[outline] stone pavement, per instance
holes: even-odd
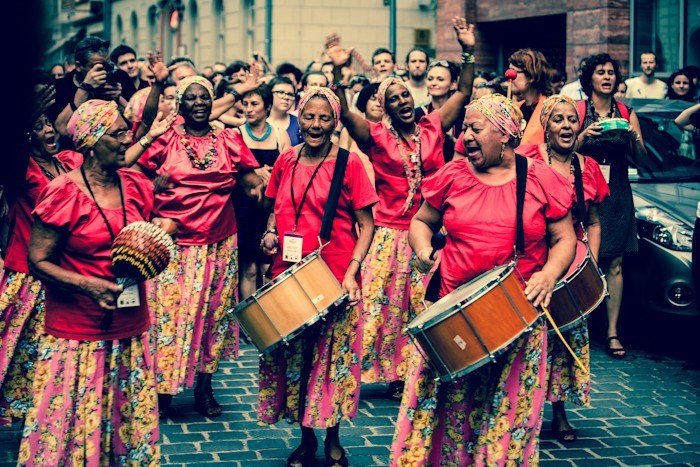
[[[635,350],[629,351],[626,360],[613,360],[606,355],[601,345],[594,342],[592,346],[592,371],[593,379],[591,407],[581,408],[568,407],[569,420],[579,431],[579,441],[564,446],[549,435],[550,407],[547,403],[541,443],[541,466],[700,465],[700,371],[682,370],[682,361]],[[243,346],[240,361],[224,363],[214,380],[217,398],[225,407],[224,415],[216,419],[206,419],[192,409],[193,398],[191,390],[176,398],[172,404],[180,412],[162,425],[163,464],[169,466],[200,466],[215,464],[230,466],[284,466],[286,458],[296,445],[300,430],[283,422],[273,427],[259,426],[255,421],[257,353],[251,346]],[[359,417],[341,427],[341,438],[352,466],[382,466],[388,464],[388,455],[398,403],[382,398],[385,387],[381,385],[363,386]],[[10,428],[0,428],[0,467],[15,465],[21,427],[17,424]],[[318,453],[318,465],[322,465],[322,443]]]

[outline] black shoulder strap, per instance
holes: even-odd
[[[587,226],[587,216],[586,212],[582,176],[582,172],[577,154],[573,152],[571,163],[574,170],[574,181],[576,196],[575,211],[579,221],[582,222],[585,229]]]
[[[338,153],[328,197],[324,212],[320,234],[321,238],[326,241],[330,240],[332,226],[335,216],[338,202],[343,183],[344,177],[349,155],[347,150],[340,148]]]
[[[516,230],[516,248],[521,254],[525,254],[524,224],[523,226],[523,212],[527,174],[528,164],[526,158],[516,154],[516,197],[517,207]]]

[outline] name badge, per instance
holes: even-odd
[[[291,232],[284,233],[283,260],[287,262],[298,263],[302,258],[303,235]]]
[[[608,165],[600,164],[600,168],[604,178],[607,184],[608,183],[609,185],[611,167],[612,166]]]
[[[140,305],[139,289],[137,284],[125,289],[118,298],[117,305],[118,308],[132,307],[136,307]]]

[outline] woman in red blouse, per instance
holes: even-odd
[[[414,347],[409,360],[409,371],[391,451],[391,465],[504,465],[507,461],[519,465],[537,465],[542,410],[544,403],[547,330],[545,322],[540,319],[529,332],[524,333],[496,360],[454,381],[440,384],[438,398],[433,373]],[[475,100],[467,108],[463,138],[467,156],[448,163],[424,184],[423,195],[425,200],[411,223],[409,240],[423,272],[433,267],[431,235],[444,226],[448,233],[441,261],[440,298],[483,273],[513,260],[516,237],[516,190],[515,151],[523,129],[522,113],[505,97],[495,94]],[[517,268],[526,282],[522,284],[526,295],[535,305],[548,305],[555,284],[573,262],[576,240],[570,216],[573,193],[567,182],[539,159],[530,158],[528,162],[523,214],[524,250],[518,257]]]
[[[419,273],[415,267],[415,258],[408,243],[408,229],[411,219],[419,208],[423,179],[437,171],[444,163],[442,150],[445,132],[451,128],[470,96],[474,69],[474,27],[461,18],[454,18],[453,23],[462,52],[463,63],[457,90],[438,111],[429,114],[416,123],[413,97],[402,79],[388,78],[382,82],[377,92],[377,97],[383,107],[390,123],[378,122],[372,123],[350,110],[342,87],[333,85],[342,107],[341,120],[358,146],[369,158],[373,166],[379,200],[375,213],[375,230],[372,245],[363,265],[363,319],[365,323],[362,381],[366,383],[389,382],[389,397],[400,399],[406,368],[404,350],[408,343],[408,337],[403,331],[404,327],[422,307],[421,303],[430,275]],[[335,64],[334,73],[336,84],[342,80],[342,67],[349,61],[351,51],[342,49],[337,45],[329,44],[328,54]]]
[[[300,373],[304,335],[293,341],[289,348],[283,347],[261,358],[260,365],[258,419],[264,423],[273,424],[282,419],[300,423],[302,435],[301,444],[288,458],[288,466],[312,466],[318,444],[313,428],[327,428],[325,444],[326,465],[348,466],[347,459],[339,440],[339,423],[357,415],[360,390],[360,363],[362,332],[359,274],[360,265],[371,243],[373,226],[372,207],[378,201],[361,161],[356,154],[350,153],[331,233],[330,243],[323,247],[320,254],[349,296],[349,305],[336,311],[317,326],[321,326],[316,342],[310,342],[314,351],[308,380],[304,381],[306,401],[300,402]],[[299,103],[299,117],[304,143],[284,151],[274,165],[265,195],[274,201],[274,210],[262,241],[263,252],[275,254],[271,268],[272,276],[277,276],[293,264],[282,259],[288,232],[303,235],[302,257],[320,248],[318,239],[339,148],[330,141],[340,113],[340,105],[335,95],[326,87],[311,87]],[[299,403],[303,404],[303,419],[299,419]]]
[[[580,168],[585,210],[587,217],[585,231],[593,258],[597,260],[601,238],[601,228],[598,213],[598,206],[610,193],[607,183],[597,162],[593,159],[574,152],[574,145],[580,129],[580,124],[575,102],[567,96],[556,95],[547,98],[543,103],[540,121],[545,133],[545,143],[538,147],[539,156],[561,175],[569,180],[571,185],[575,187],[575,164]],[[563,332],[569,344],[585,367],[586,371],[580,369],[559,339],[554,337],[548,340],[548,381],[547,400],[552,402],[553,412],[552,429],[557,439],[563,442],[574,442],[577,438],[577,431],[568,423],[564,405],[567,401],[581,406],[589,404],[590,378],[590,355],[587,321],[582,319],[569,329]],[[578,238],[583,238],[584,234],[583,219],[578,219],[577,205],[575,200],[572,218]]]
[[[205,416],[216,417],[222,413],[222,408],[214,398],[211,382],[221,359],[238,353],[238,326],[228,311],[235,305],[238,285],[237,228],[231,194],[236,184],[240,183],[248,196],[260,201],[262,182],[254,172],[258,164],[238,131],[231,129],[218,130],[209,124],[214,91],[209,81],[200,76],[192,76],[181,80],[176,93],[179,114],[183,117],[183,123],[177,124],[155,141],[145,143],[148,148],[135,167],[151,176],[168,180],[155,198],[154,211],[158,216],[172,218],[176,221],[178,229],[178,254],[161,275],[149,284],[149,307],[154,319],[155,359],[161,416],[166,416],[173,396],[192,386],[196,373],[195,408]],[[244,83],[251,90],[255,84]]]
[[[46,288],[45,334],[41,338],[33,389],[33,403],[27,414],[18,461],[19,465],[60,465],[76,462],[87,465],[124,465],[136,462],[143,465],[158,465],[160,457],[156,391],[147,331],[150,323],[143,283],[123,291],[111,270],[111,247],[116,236],[126,224],[150,219],[153,202],[153,186],[141,173],[125,168],[131,134],[114,101],[90,100],[79,106],[67,126],[76,148],[83,154],[84,162],[79,168],[57,177],[45,187],[37,199],[29,248],[29,267],[34,276],[40,279]],[[134,307],[119,303],[121,293],[131,293],[138,302]],[[174,222],[164,219],[152,220],[174,233]]]

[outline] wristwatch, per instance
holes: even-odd
[[[237,102],[241,97],[240,93],[236,91],[236,90],[232,88],[228,93],[232,95],[234,99],[234,102]]]
[[[80,83],[78,87],[82,90],[83,90],[91,94],[95,92],[95,87],[88,83],[84,81]]]
[[[139,142],[145,150],[146,149],[151,145],[152,141],[150,140],[149,139],[147,135],[144,135],[139,141]]]

